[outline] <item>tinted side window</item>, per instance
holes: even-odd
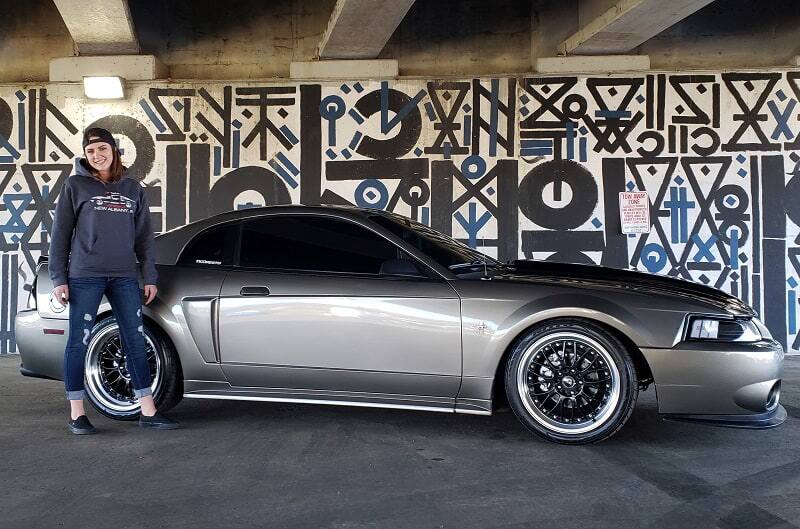
[[[183,251],[179,260],[179,264],[209,266],[230,266],[234,264],[234,254],[238,235],[239,223],[234,223],[215,227],[196,235]]]
[[[332,218],[305,216],[276,216],[261,218],[246,222],[243,226],[240,265],[244,267],[275,268],[292,270],[378,274],[382,263],[400,257],[402,253],[396,246],[370,231],[353,223]]]

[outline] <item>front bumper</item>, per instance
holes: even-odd
[[[64,354],[68,333],[69,321],[62,319],[42,318],[35,309],[18,311],[15,322],[15,336],[22,363],[20,371],[25,376],[63,380],[63,370]],[[47,328],[48,333],[44,334]],[[61,334],[57,334],[60,330]]]
[[[681,342],[676,347],[668,349],[641,349],[653,373],[658,400],[659,412],[667,418],[735,427],[762,428],[777,426],[786,420],[786,412],[779,403],[784,353],[782,346],[773,340],[763,340],[755,343],[741,343]]]

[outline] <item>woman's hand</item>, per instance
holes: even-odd
[[[145,305],[148,305],[154,299],[156,295],[158,290],[155,285],[148,284],[144,286],[145,301]]]
[[[67,284],[56,287],[53,291],[53,297],[59,302],[65,305],[68,303],[69,297],[69,290]]]

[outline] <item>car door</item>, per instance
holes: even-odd
[[[261,216],[242,223],[239,268],[229,273],[224,282],[219,303],[219,341],[223,369],[232,385],[360,394],[407,395],[454,398],[458,390],[461,373],[461,339],[460,302],[452,286],[419,263],[415,265],[424,272],[415,276],[392,273],[388,264],[411,258],[392,242],[353,220],[325,215],[282,214]]]

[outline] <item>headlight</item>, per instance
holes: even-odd
[[[755,342],[762,339],[762,335],[757,324],[751,318],[733,319],[722,319],[703,317],[692,317],[690,320],[688,338],[694,340],[708,340],[730,342]]]

